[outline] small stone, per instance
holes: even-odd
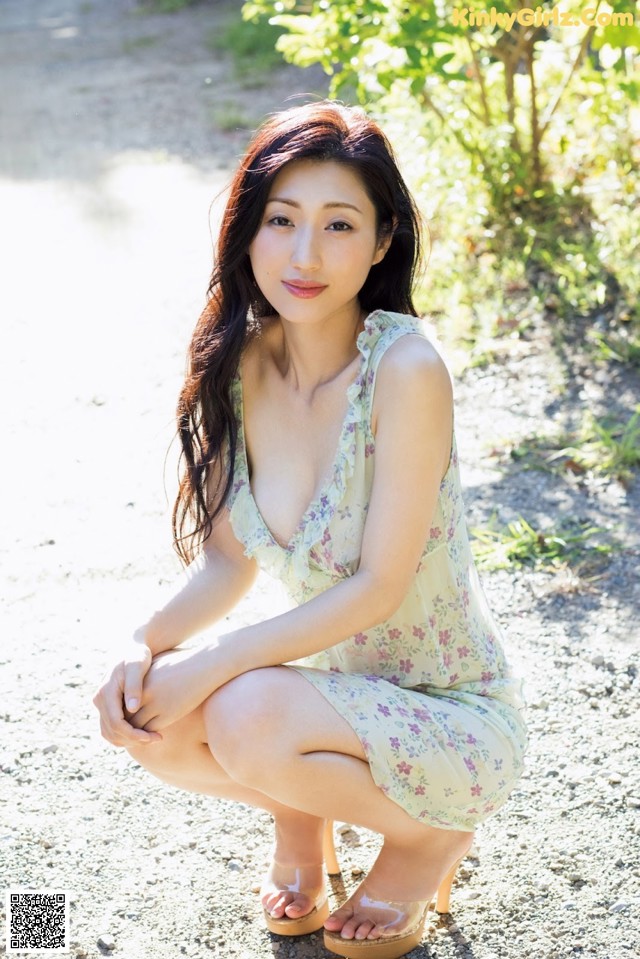
[[[353,866],[351,869],[351,874],[353,877],[357,877],[363,875],[365,871],[364,869],[358,866]]]
[[[46,746],[42,749],[42,753],[46,755],[47,754],[53,753],[57,752],[58,748],[59,748],[57,744],[53,743]]]
[[[609,907],[609,913],[614,914],[619,913],[625,911],[629,908],[629,904],[621,901],[620,901]]]
[[[605,657],[599,654],[595,656],[591,659],[591,663],[594,667],[599,668],[604,667],[605,663]]]
[[[613,785],[617,785],[623,782],[623,777],[619,773],[615,772],[608,773],[608,782]]]
[[[479,891],[469,890],[464,890],[459,894],[459,898],[463,900],[468,901],[480,898],[481,894]]]
[[[238,872],[243,870],[243,864],[239,860],[235,859],[230,859],[227,863],[227,868],[231,871]]]
[[[626,796],[626,805],[632,808],[640,808],[640,796]]]
[[[107,933],[106,933],[99,936],[97,940],[97,945],[101,948],[111,951],[115,949],[116,945],[115,939]]]

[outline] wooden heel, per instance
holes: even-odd
[[[326,869],[328,876],[339,875],[341,871],[337,858],[335,849],[333,833],[333,820],[326,820],[323,835],[323,855]]]
[[[436,903],[435,910],[439,913],[449,913],[450,909],[450,897],[452,885],[458,868],[464,856],[456,862],[445,876],[437,890]]]

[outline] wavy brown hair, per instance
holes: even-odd
[[[233,482],[238,427],[231,397],[232,383],[238,371],[242,351],[261,319],[274,313],[256,285],[247,251],[261,224],[270,189],[275,177],[287,164],[303,159],[340,162],[357,172],[375,208],[379,235],[392,233],[392,240],[384,258],[372,267],[359,294],[360,305],[365,312],[381,309],[417,315],[412,300],[413,281],[420,258],[419,219],[416,207],[400,173],[391,146],[382,131],[362,110],[323,100],[276,113],[257,131],[232,181],[218,239],[213,271],[208,288],[208,301],[198,321],[188,351],[188,368],[177,406],[177,431],[181,443],[180,482],[172,519],[174,545],[182,561],[190,563],[212,530],[213,521],[223,508]]]

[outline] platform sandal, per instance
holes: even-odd
[[[346,959],[398,959],[420,944],[429,907],[435,900],[435,908],[438,913],[448,913],[451,889],[458,866],[464,857],[456,861],[438,887],[436,895],[425,901],[380,901],[371,899],[362,886],[362,892],[356,892],[350,901],[357,903],[357,909],[367,913],[376,924],[394,930],[394,934],[376,939],[343,939],[339,932],[324,931],[324,946],[331,952]]]
[[[311,912],[297,918],[283,917],[275,918],[263,907],[265,923],[270,932],[284,936],[299,936],[316,932],[322,928],[330,913],[327,890],[322,871],[323,864],[328,876],[339,875],[340,869],[336,855],[333,834],[333,821],[326,821],[323,835],[323,863],[300,866],[285,866],[274,861],[272,865],[276,867],[278,875],[277,888],[284,893],[303,893],[315,902]],[[315,878],[310,881],[310,872],[315,871]]]

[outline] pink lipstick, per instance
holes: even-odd
[[[319,284],[312,281],[294,280],[296,281],[282,281],[283,285],[288,292],[299,298],[312,298],[319,295],[326,289],[326,285]]]

